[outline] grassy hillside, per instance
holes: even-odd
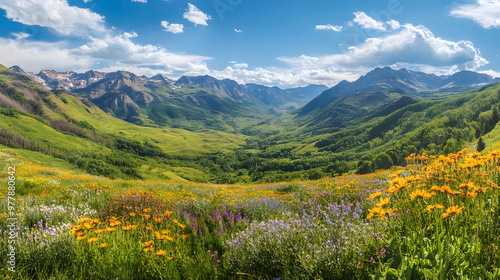
[[[306,125],[309,131],[314,131],[315,134],[326,133],[333,130],[338,130],[344,127],[352,121],[364,117],[368,115],[372,115],[386,107],[397,102],[397,100],[401,99],[402,95],[398,93],[361,93],[338,99],[319,110],[317,110],[305,116],[300,116],[298,119],[300,125]]]
[[[196,158],[208,153],[226,153],[239,147],[245,141],[241,136],[207,129],[198,133],[182,129],[157,126],[153,127],[137,126],[111,116],[89,102],[62,91],[50,92],[23,76],[8,70],[0,71],[0,103],[4,108],[0,108],[0,144],[15,148],[20,148],[52,156],[54,159],[44,158],[47,163],[58,158],[71,163],[76,167],[92,173],[115,177],[166,178],[181,180],[211,180],[207,170],[210,166],[203,166]]]
[[[238,145],[243,143],[242,138],[237,135],[206,129],[202,132],[194,132],[183,129],[155,126],[157,127],[147,127],[134,125],[122,120],[115,118],[104,112],[95,106],[90,106],[77,98],[66,93],[51,96],[50,99],[60,109],[60,113],[71,117],[78,122],[86,122],[99,132],[109,134],[113,136],[120,136],[142,142],[148,141],[152,142],[170,154],[181,155],[188,155],[219,151],[228,151],[238,147]]]

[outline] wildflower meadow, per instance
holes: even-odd
[[[5,162],[0,178],[0,241],[1,279],[500,279],[499,236],[500,152],[496,151],[486,154],[463,152],[437,157],[414,154],[407,158],[408,166],[366,175],[343,175],[319,180],[255,185],[221,185],[159,181],[136,181],[112,180],[39,165],[19,160],[7,163],[16,167],[15,272],[7,269],[10,228],[7,198],[9,176]]]

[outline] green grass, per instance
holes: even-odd
[[[22,115],[17,115],[13,117],[10,117],[0,114],[0,119],[1,127],[8,130],[17,132],[27,137],[44,145],[47,145],[68,151],[87,151],[91,152],[96,151],[109,151],[109,149],[88,140],[79,138],[73,135],[69,135],[55,130],[51,127],[46,125],[35,119]]]
[[[51,156],[40,153],[22,149],[16,149],[7,147],[0,145],[0,161],[17,162],[16,158],[21,157],[25,161],[29,160],[35,164],[45,165],[50,167],[59,168],[70,170],[74,170],[75,168],[74,166],[63,160],[55,158]]]
[[[163,149],[166,153],[177,155],[196,154],[219,151],[229,151],[234,149],[244,143],[242,136],[211,130],[206,130],[203,132],[194,132],[182,129],[178,129],[166,127],[147,127],[134,125],[122,120],[113,117],[107,114],[95,106],[89,107],[85,106],[81,101],[74,97],[63,93],[59,98],[63,98],[68,102],[65,103],[55,96],[51,97],[52,101],[66,114],[78,121],[86,121],[92,125],[95,129],[101,133],[106,133],[117,136],[121,136],[138,141],[144,142],[145,141],[152,142]]]

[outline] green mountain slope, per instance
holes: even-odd
[[[314,111],[325,107],[339,98],[361,93],[386,92],[396,92],[413,96],[425,96],[434,94],[437,92],[461,92],[467,90],[474,89],[481,85],[500,81],[488,75],[478,73],[469,71],[462,71],[450,76],[437,76],[433,74],[429,74],[411,71],[404,69],[395,70],[389,67],[376,68],[352,83],[351,82],[343,81],[330,89],[325,91],[299,110],[301,115],[306,115]]]
[[[209,128],[221,131],[234,132],[251,125],[275,117],[276,113],[272,110],[250,101],[246,102],[223,95],[225,88],[219,89],[212,92],[188,83],[175,86],[165,79],[157,80],[161,78],[144,80],[132,73],[121,71],[109,73],[101,80],[87,87],[75,91],[79,97],[87,98],[107,113],[131,123],[147,126],[165,126],[189,129],[199,131]],[[239,87],[238,83],[234,82]]]
[[[369,115],[375,116],[377,111],[387,107],[392,104],[401,99],[402,95],[398,93],[387,93],[377,92],[375,93],[361,93],[338,99],[324,107],[305,116],[301,115],[298,116],[299,124],[307,126],[309,131],[315,131],[316,134],[331,132],[331,130],[337,131],[341,128],[346,127],[352,121],[364,117],[364,122]],[[397,108],[397,103],[388,109],[393,110]]]
[[[177,178],[186,177],[192,179],[209,177],[206,170],[199,171],[205,167],[192,163],[190,157],[195,158],[207,153],[227,152],[235,149],[245,142],[240,136],[206,129],[202,132],[193,132],[188,130],[165,127],[147,127],[134,125],[109,115],[91,103],[60,90],[52,92],[46,90],[25,76],[13,72],[1,67],[0,76],[0,144],[14,148],[20,148],[48,155],[71,162],[76,166],[94,174],[102,174],[114,177]]]
[[[387,106],[371,112],[365,116],[349,120],[345,127],[331,126],[325,122],[317,124],[316,129],[300,124],[300,118],[288,123],[288,127],[246,148],[258,147],[259,151],[256,155],[260,161],[260,166],[253,171],[255,178],[265,178],[269,180],[287,180],[299,176],[313,178],[351,171],[366,173],[376,169],[405,164],[404,158],[412,153],[445,154],[472,147],[477,143],[476,131],[480,131],[486,140],[487,145],[494,146],[496,142],[489,135],[499,134],[495,128],[498,119],[498,109],[500,102],[500,84],[493,84],[474,91],[453,95],[441,100],[423,100],[417,103],[415,99],[399,99]],[[389,106],[396,110],[387,115]],[[268,123],[265,127],[273,127]],[[319,134],[317,130],[323,130]]]

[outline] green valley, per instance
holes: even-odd
[[[330,97],[331,101],[305,114],[303,110],[285,109],[288,91],[255,85],[243,86],[228,80],[219,80],[209,77],[184,77],[178,82],[144,80],[128,72],[118,72],[105,75],[109,77],[73,93],[63,89],[47,90],[24,75],[2,68],[0,79],[1,92],[0,137],[2,145],[48,155],[39,157],[43,163],[51,165],[51,158],[62,160],[77,169],[94,174],[115,178],[169,179],[181,181],[212,182],[218,183],[287,181],[295,179],[315,179],[349,172],[363,174],[397,165],[406,165],[405,158],[412,153],[447,154],[476,145],[478,137],[483,136],[489,148],[494,146],[500,98],[500,85],[492,84],[469,92],[423,91],[403,91],[394,86],[392,91],[384,75],[392,75],[390,68],[378,69],[359,79],[365,87],[365,81],[385,81],[382,87],[390,90],[372,92],[373,86],[368,89],[335,97]],[[337,86],[343,90],[357,87],[357,83],[342,83]],[[265,100],[256,97],[259,92],[268,96]],[[335,86],[318,97],[333,91]],[[423,74],[413,75],[422,79]]]

